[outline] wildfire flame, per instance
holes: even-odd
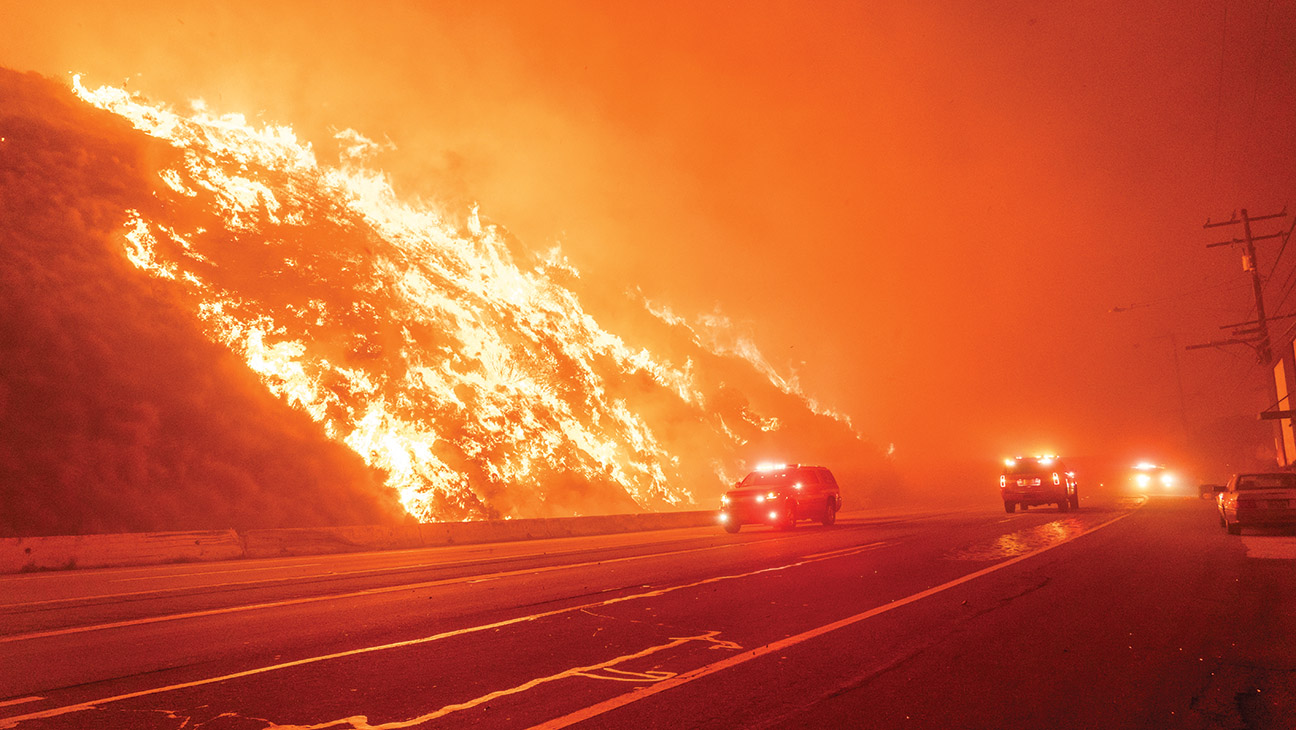
[[[330,437],[346,444],[371,465],[384,471],[408,512],[423,521],[578,512],[572,505],[546,505],[549,484],[566,483],[609,508],[631,503],[641,509],[662,509],[697,503],[661,433],[631,401],[645,387],[703,428],[717,455],[707,465],[716,481],[732,479],[733,448],[747,440],[738,430],[778,431],[780,419],[744,408],[741,427],[710,411],[691,359],[677,365],[602,328],[564,282],[580,276],[556,248],[524,265],[499,227],[483,224],[474,207],[463,226],[427,206],[400,201],[386,176],[364,165],[374,143],[351,131],[338,135],[344,147],[339,166],[324,166],[288,126],[252,126],[240,115],[213,116],[200,103],[186,116],[113,87],[86,88],[76,77],[72,88],[82,100],[129,120],[137,129],[166,143],[175,153],[158,174],[155,206],[130,211],[121,239],[123,253],[135,266],[172,287],[192,307],[207,336],[241,355],[267,388],[308,413]],[[726,323],[704,320],[703,333],[687,328],[696,343],[714,354],[743,358],[784,393],[850,426],[848,420],[809,401],[794,380],[781,377],[747,338],[726,343],[716,334]],[[655,316],[670,323],[675,316],[660,305],[649,305]]]

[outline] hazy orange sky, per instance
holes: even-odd
[[[332,131],[349,127],[396,146],[377,161],[406,193],[439,200],[462,214],[472,203],[535,249],[560,242],[578,268],[616,291],[637,288],[686,317],[719,310],[750,330],[777,366],[795,369],[807,393],[852,415],[858,428],[915,464],[934,452],[966,460],[1044,449],[1073,453],[1170,452],[1184,443],[1172,347],[1219,338],[1218,325],[1250,319],[1251,295],[1235,252],[1204,247],[1229,235],[1200,226],[1244,206],[1254,214],[1279,211],[1296,195],[1296,4],[1290,0],[970,3],[957,0],[908,3],[368,3],[35,3],[0,0],[6,35],[0,65],[61,78],[79,71],[91,85],[120,84],[175,105],[201,96],[213,110],[291,124],[327,158]],[[1225,416],[1250,418],[1265,405],[1267,375],[1248,350],[1179,352],[1188,427],[1196,432]],[[1268,273],[1278,244],[1261,243],[1261,270]],[[1296,252],[1279,264],[1270,309]],[[1289,220],[1257,225],[1257,234],[1285,229]]]

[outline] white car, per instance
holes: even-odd
[[[1280,472],[1235,474],[1219,494],[1217,500],[1220,522],[1229,534],[1239,535],[1243,527],[1296,527],[1296,473]]]

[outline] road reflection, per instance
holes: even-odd
[[[1068,517],[1030,528],[1002,535],[990,541],[959,550],[952,551],[946,556],[950,559],[976,561],[990,561],[1014,557],[1056,545],[1080,534],[1085,531],[1085,525],[1079,518]]]

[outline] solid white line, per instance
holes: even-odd
[[[1072,536],[1051,545],[968,574],[940,585],[838,621],[815,628],[699,668],[649,686],[636,688],[630,692],[534,726],[528,730],[557,730],[625,706],[656,694],[758,658],[901,607],[1000,570],[1069,542],[1083,535],[1090,534],[1132,514],[1127,512],[1084,532]]]
[[[879,546],[886,544],[885,541],[880,541],[861,546],[857,546],[807,555],[803,558],[819,558],[832,556],[845,553],[851,553],[858,552],[861,547],[865,548]]]
[[[449,638],[541,619],[556,615],[662,595],[677,591],[727,580],[739,579],[798,567],[832,558],[803,559],[796,562],[756,570],[745,573],[710,577],[691,583],[665,587],[641,593],[611,598],[601,601],[502,620],[494,623],[468,627],[410,640],[367,647],[297,660],[189,682],[138,691],[61,707],[52,708],[24,715],[0,718],[0,729],[7,729],[27,720],[53,717],[134,698],[216,683],[334,659],[430,643]],[[874,549],[886,543],[873,543],[858,548],[853,555]],[[655,556],[693,552],[697,550],[686,550],[673,553],[659,553]],[[747,543],[736,543],[714,547],[729,547]],[[833,557],[847,557],[839,554]],[[602,563],[618,562],[610,560]]]
[[[0,604],[0,608],[25,608],[64,603],[71,604],[84,604],[103,599],[126,598],[151,595],[161,597],[166,594],[217,588],[254,585],[267,585],[297,581],[304,579],[329,579],[360,574],[376,574],[410,570],[449,567],[465,563],[482,562],[477,560],[466,560],[440,563],[415,564],[322,573],[305,576],[275,577],[243,581],[230,581],[219,583],[202,583],[194,585],[95,595],[6,604]],[[174,575],[158,576],[172,579]],[[260,570],[259,567],[248,570]],[[128,580],[141,580],[145,578]]]
[[[246,572],[281,570],[306,567],[317,567],[325,564],[319,563],[308,563],[306,564],[294,564],[279,566],[263,566],[224,570],[218,570],[196,571],[179,574],[185,577],[204,577],[212,575]],[[129,582],[169,578],[176,577],[177,574],[160,574],[158,575],[144,576],[129,578],[119,578],[108,581],[113,583],[120,582]]]

